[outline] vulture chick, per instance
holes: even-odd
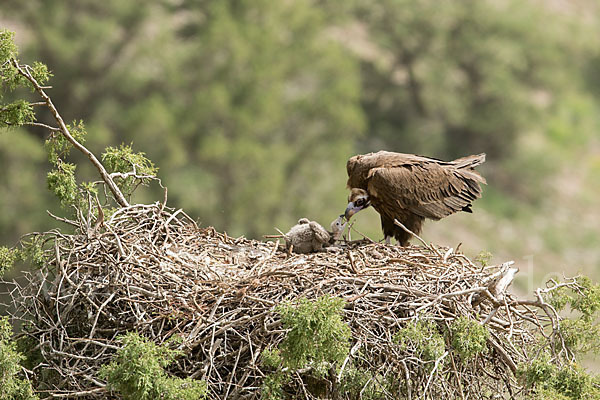
[[[481,183],[486,183],[485,179],[473,169],[485,161],[485,154],[474,155],[447,162],[440,160],[416,155],[379,151],[380,152],[353,156],[347,161],[347,170],[348,176],[347,187],[351,190],[344,216],[348,219],[355,213],[372,205],[380,215],[382,228],[387,244],[394,236],[400,245],[404,246],[408,244],[411,235],[393,222],[395,218],[415,234],[419,234],[425,218],[438,220],[459,211],[472,212],[471,203],[476,199],[481,197]]]
[[[298,221],[298,224],[293,226],[284,236],[286,243],[286,247],[288,250],[291,246],[294,252],[299,253],[308,253],[322,249],[324,245],[329,243],[331,236],[321,225],[314,221],[310,221],[306,218],[303,218]]]
[[[339,240],[345,228],[346,228],[347,222],[345,219],[344,215],[341,215],[333,221],[330,226],[330,239],[329,244],[333,245]]]
[[[331,233],[324,229],[319,223],[303,218],[299,220],[297,225],[293,226],[284,236],[287,250],[291,248],[295,253],[308,253],[321,250],[326,246],[334,243],[338,240],[346,226],[346,222],[343,221],[344,216],[340,216],[331,223]]]

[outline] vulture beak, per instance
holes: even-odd
[[[349,221],[352,215],[353,215],[363,209],[363,207],[357,206],[352,202],[349,202],[344,214],[345,218]]]

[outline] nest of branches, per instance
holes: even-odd
[[[76,233],[68,235],[57,230],[36,235],[43,244],[43,266],[11,290],[17,317],[24,321],[40,360],[33,372],[47,371],[56,378],[46,393],[50,397],[106,398],[112,396],[96,373],[102,365],[108,364],[121,344],[119,336],[133,330],[161,345],[174,336],[181,336],[180,347],[186,353],[170,367],[171,374],[205,380],[211,399],[260,398],[267,377],[278,371],[262,362],[262,353],[276,349],[292,329],[282,324],[277,306],[303,298],[314,300],[326,295],[344,299],[343,321],[352,331],[346,359],[331,366],[328,373],[318,375],[310,361],[300,369],[285,371],[287,379],[279,389],[290,398],[367,398],[367,392],[374,398],[481,398],[485,392],[515,395],[522,389],[514,376],[518,365],[529,361],[531,344],[548,339],[556,352],[569,352],[560,343],[559,316],[543,297],[555,286],[538,290],[536,300],[520,300],[505,292],[516,271],[509,264],[482,268],[452,249],[430,246],[397,247],[368,241],[344,242],[326,251],[305,255],[288,254],[277,242],[264,242],[230,237],[211,228],[200,228],[183,212],[158,204],[123,207],[102,221],[78,217]],[[467,359],[452,347],[452,322],[467,319],[487,328],[483,350]],[[397,335],[409,326],[418,326],[415,321],[431,321],[444,339],[446,349],[433,357],[423,352],[418,339]],[[345,378],[360,386],[353,391],[343,390]]]

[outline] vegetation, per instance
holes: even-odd
[[[316,377],[320,377],[332,371],[336,371],[347,356],[350,349],[351,329],[342,321],[342,311],[345,303],[343,299],[324,296],[314,301],[301,297],[296,304],[288,303],[277,306],[277,310],[284,328],[288,331],[284,340],[279,344],[278,348],[266,350],[262,355],[262,362],[265,366],[273,368],[274,372],[266,377],[262,387],[261,398],[272,400],[285,398],[282,388],[289,380],[292,373],[301,369],[310,368]]]
[[[100,370],[100,377],[106,380],[109,388],[121,394],[125,400],[152,400],[156,399],[175,400],[197,400],[205,398],[207,393],[206,383],[200,381],[196,381],[189,378],[183,379],[168,376],[164,369],[173,362],[176,357],[183,355],[183,352],[169,349],[166,345],[160,346],[148,341],[134,333],[130,333],[120,338],[124,345],[117,353],[113,361]]]
[[[552,362],[547,354],[544,355],[529,365],[522,365],[517,373],[529,388],[530,387],[536,399],[596,399],[600,398],[600,383],[597,377],[592,377],[580,367],[573,365],[566,366],[559,368]]]
[[[341,363],[345,358],[349,350],[351,333],[349,328],[342,320],[341,313],[345,304],[343,299],[324,296],[313,302],[303,298],[299,299],[297,305],[285,304],[278,307],[278,312],[281,316],[281,320],[284,328],[289,329],[286,339],[279,345],[284,366],[293,369],[297,369],[312,365],[318,373],[324,373],[332,364]]]
[[[485,325],[481,325],[476,321],[470,320],[465,317],[460,317],[452,322],[450,326],[451,341],[452,347],[460,356],[462,360],[467,360],[483,352],[487,351],[487,344],[490,334]]]
[[[550,301],[554,308],[559,312],[563,312],[568,305],[570,310],[578,314],[578,318],[570,320],[564,321],[562,328],[565,342],[575,351],[579,353],[583,353],[592,352],[598,354],[600,351],[600,326],[597,321],[597,315],[600,305],[600,284],[593,284],[589,278],[585,277],[581,279],[582,289],[578,291],[573,291],[566,287],[561,287],[557,290],[553,292]]]
[[[0,223],[1,242],[13,243],[24,233],[55,228],[43,210],[50,209],[69,231],[90,239],[105,231],[104,222],[120,208],[165,197],[168,183],[170,201],[218,230],[255,237],[292,224],[301,215],[328,222],[344,208],[345,159],[353,153],[384,149],[450,158],[477,152],[488,152],[489,187],[473,219],[452,221],[452,241],[474,238],[471,249],[487,248],[500,255],[536,254],[554,263],[568,259],[573,268],[592,268],[599,263],[596,196],[600,186],[600,163],[597,156],[600,100],[598,22],[532,0],[439,2],[434,0],[332,1],[168,1],[149,4],[85,0],[73,8],[57,0],[6,1],[0,19],[16,26],[26,59],[40,59],[47,63],[20,64],[14,33],[0,28],[0,129],[0,188]],[[286,302],[271,310],[286,331],[283,339],[260,354],[261,367],[269,371],[262,381],[261,397],[274,400],[284,398],[299,379],[314,396],[325,396],[319,386],[350,399],[377,399],[431,392],[452,381],[454,393],[462,393],[482,363],[499,356],[497,331],[490,330],[487,318],[521,307],[536,306],[548,318],[519,354],[529,360],[510,372],[519,378],[517,395],[542,399],[600,399],[600,382],[576,361],[583,354],[600,350],[600,286],[581,276],[537,290],[535,300],[502,302],[488,298],[495,310],[486,317],[475,314],[455,318],[422,316],[395,326],[389,351],[416,357],[420,376],[406,378],[401,362],[388,371],[373,369],[373,360],[354,350],[346,300],[332,296]],[[202,399],[210,396],[207,382],[176,377],[176,359],[184,354],[131,332],[119,338],[123,343],[97,375],[115,395],[127,399]],[[8,319],[0,319],[0,394],[8,399],[37,399],[32,383],[41,396],[58,381],[42,363],[28,363],[40,354],[19,352]],[[20,249],[0,247],[0,277],[19,260],[50,275],[60,274],[60,260],[48,261],[60,232],[51,238],[33,233],[22,238]],[[378,222],[375,218],[358,229],[377,239]],[[482,252],[477,258],[484,272],[492,264],[490,252]],[[433,237],[445,236],[442,222],[431,229]],[[106,148],[99,160],[89,148]],[[45,181],[50,193],[39,190],[49,163]],[[142,144],[144,152],[135,152],[131,143]],[[159,181],[146,192],[135,189]],[[572,319],[559,319],[559,313],[572,313]]]
[[[445,344],[443,336],[438,330],[437,324],[432,321],[411,321],[406,326],[396,333],[395,338],[400,347],[403,351],[412,353],[418,358],[429,362],[439,360],[445,352]],[[432,368],[434,364],[429,364]]]
[[[22,354],[17,351],[16,343],[11,340],[12,330],[10,323],[7,317],[0,317],[0,393],[2,393],[2,398],[8,400],[35,400],[39,398],[34,394],[31,383],[28,379],[24,379],[20,377],[23,370],[21,364],[25,358]]]
[[[18,252],[16,249],[4,247],[0,247],[0,276],[4,276],[5,272],[11,269],[18,257]]]

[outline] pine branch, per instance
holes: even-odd
[[[69,131],[62,117],[54,105],[50,97],[44,91],[45,87],[40,85],[30,72],[21,66],[15,58],[11,58],[12,65],[17,69],[18,73],[27,79],[33,86],[51,112],[59,127],[58,130],[71,144],[86,156],[98,171],[102,179],[107,185],[114,196],[118,204],[123,207],[128,207],[129,205],[123,194],[102,164],[93,153],[74,138]]]

